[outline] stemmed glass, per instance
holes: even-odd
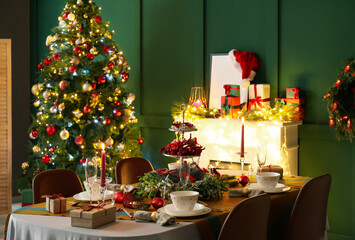
[[[90,198],[90,204],[92,204],[92,201],[93,189],[97,176],[97,165],[96,158],[94,157],[90,159],[86,159],[85,166],[85,173],[86,181],[88,185],[90,193],[89,192]]]
[[[259,171],[257,172],[261,172],[263,166],[265,165],[267,157],[267,147],[266,143],[260,142],[259,142],[257,146],[256,152],[257,160],[259,167]]]

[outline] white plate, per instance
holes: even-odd
[[[252,189],[258,189],[262,190],[267,193],[280,193],[285,192],[290,190],[290,187],[288,186],[283,185],[285,184],[277,183],[277,184],[275,188],[263,188],[257,183],[253,183],[247,188]]]
[[[168,214],[172,216],[179,217],[190,217],[203,215],[208,213],[212,210],[209,208],[204,206],[204,205],[197,203],[196,204],[193,210],[189,211],[177,211],[173,204],[169,204],[167,205],[163,208],[161,209],[163,210]]]
[[[79,193],[74,195],[73,198],[80,201],[90,201],[90,196],[88,192],[86,191]],[[107,190],[105,192],[105,200],[111,199],[113,197],[114,193],[113,191]],[[101,200],[101,197],[99,195],[95,194],[92,197],[92,201],[96,201]]]

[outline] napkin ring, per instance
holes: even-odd
[[[242,193],[243,198],[244,197],[247,196],[248,188],[243,188]]]
[[[155,222],[156,222],[156,216],[157,212],[155,211],[151,213],[151,220]]]
[[[120,188],[120,191],[123,192],[124,192],[125,186],[127,185],[122,184]]]

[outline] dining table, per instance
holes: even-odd
[[[72,239],[96,240],[113,239],[130,239],[138,240],[161,239],[196,239],[210,240],[217,239],[223,224],[229,213],[237,204],[246,199],[246,197],[230,197],[226,191],[222,198],[217,200],[208,200],[198,201],[202,204],[211,209],[210,213],[201,216],[185,217],[177,217],[175,225],[161,226],[153,222],[137,222],[123,211],[116,211],[116,221],[94,229],[75,227],[71,226],[70,210],[79,208],[79,206],[72,206],[79,201],[71,197],[67,199],[67,208],[65,213],[53,214],[46,210],[45,202],[32,205],[20,208],[9,214],[5,228],[7,240],[22,239],[32,240],[43,239],[63,240]],[[297,176],[288,177],[286,176],[279,182],[290,187],[287,191],[269,194],[271,201],[268,224],[268,239],[282,239],[287,223],[297,196],[301,188],[310,178]],[[132,216],[137,209],[125,208]],[[123,204],[115,203],[115,206],[119,209],[123,208]],[[152,205],[147,211],[155,211]],[[251,182],[256,180],[251,177]]]

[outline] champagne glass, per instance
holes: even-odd
[[[91,205],[92,203],[93,188],[97,177],[97,164],[95,156],[94,158],[88,159],[86,159],[85,168],[85,173],[86,181],[89,187],[90,203]]]
[[[259,142],[257,145],[256,153],[258,165],[259,165],[259,172],[261,172],[263,166],[265,165],[267,157],[267,147],[266,143],[262,142]]]

